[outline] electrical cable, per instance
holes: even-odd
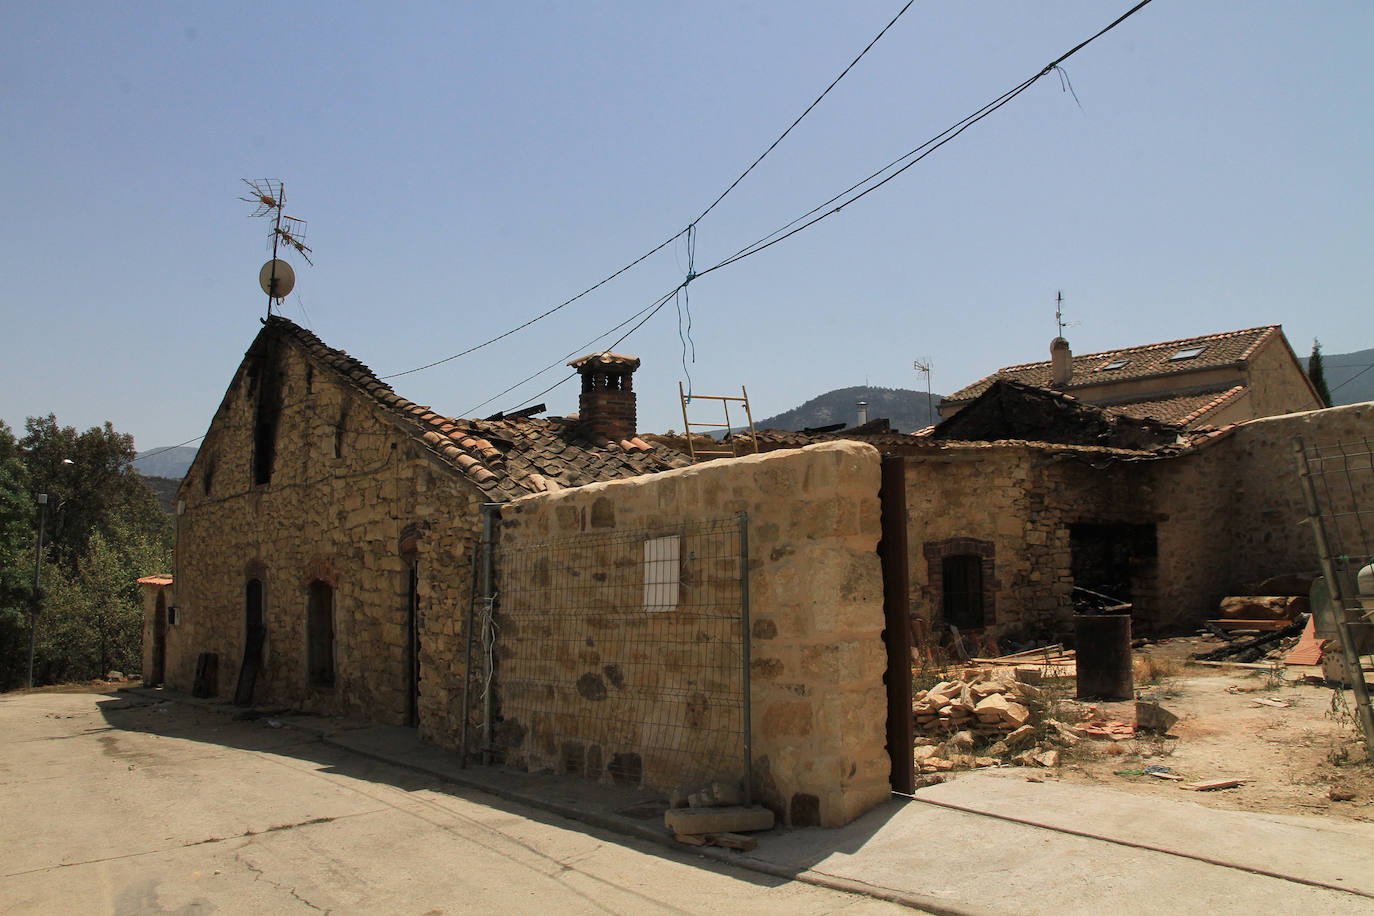
[[[460,352],[421,366],[379,377],[383,380],[400,377],[435,367],[470,354],[512,335],[549,316],[588,295],[659,252],[682,236],[688,229],[683,229],[633,261],[574,296],[517,326],[505,332]]]
[[[686,234],[693,233],[697,224],[710,213],[761,163],[858,63],[916,1],[909,0],[901,9],[806,109],[704,210],[685,228],[620,269],[578,294],[511,329],[463,351],[421,366],[379,377],[384,380],[399,377],[426,370],[470,354],[512,335],[553,314],[586,296],[654,255]]]
[[[765,149],[763,153],[730,184],[692,223],[694,225],[706,216],[782,142],[790,133],[859,62],[886,33],[907,11],[914,4],[915,0],[909,0],[850,63],[791,124]]]
[[[645,321],[666,304],[682,286],[679,285],[656,301],[634,313],[617,325],[593,338],[585,344],[507,388],[465,411],[464,415],[473,415],[483,407],[560,365],[564,360],[574,357],[593,344],[643,315]],[[573,377],[577,373],[572,373],[550,387],[504,412],[509,413],[547,393]],[[641,320],[635,327],[605,349],[597,352],[605,353],[622,341],[641,326],[645,322]]]
[[[921,144],[804,214],[699,273],[689,272],[686,279],[667,295],[595,339],[600,339],[640,315],[646,316],[611,346],[616,346],[651,318],[668,300],[694,280],[765,250],[813,226],[882,187],[973,126],[1009,103],[1049,73],[1059,71],[1063,62],[1140,11],[1154,0],[1141,0],[1132,7],[1096,33],[1069,49],[1033,75]],[[554,367],[555,363],[478,405],[474,411]],[[550,392],[550,388],[532,397],[530,401]],[[825,209],[837,201],[843,201],[831,209]]]
[[[1062,73],[1061,64],[1076,53],[1132,16],[1154,0],[1142,0],[1111,23],[1061,55],[1034,75],[991,101],[930,139],[862,179],[818,206],[697,275],[702,276],[760,252],[820,222],[885,185],[961,134],[966,130],[1006,105],[1052,71]],[[841,201],[836,207],[825,209],[837,201]]]
[[[206,434],[202,434],[175,445],[169,446],[154,450],[138,456],[131,460],[131,464],[187,445],[205,438]]]

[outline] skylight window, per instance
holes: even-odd
[[[1102,366],[1100,371],[1111,371],[1121,369],[1128,365],[1129,361],[1128,359],[1116,359]]]
[[[1183,348],[1179,350],[1169,357],[1167,361],[1181,361],[1191,359],[1200,355],[1206,349],[1206,345]]]

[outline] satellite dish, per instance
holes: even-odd
[[[261,288],[273,299],[284,299],[294,288],[295,279],[294,272],[289,263],[280,259],[274,259],[267,262],[260,271],[259,280]]]

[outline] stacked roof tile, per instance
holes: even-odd
[[[511,417],[498,420],[456,419],[401,397],[361,362],[341,350],[330,348],[311,332],[280,316],[271,316],[262,332],[293,342],[312,362],[334,374],[339,380],[373,402],[381,412],[417,442],[495,500],[507,500],[523,495],[658,472],[690,464],[686,456],[635,437],[617,442],[589,440],[575,418],[537,418]]]

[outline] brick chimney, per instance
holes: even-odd
[[[581,430],[592,439],[619,441],[630,439],[636,435],[636,399],[632,387],[632,375],[640,364],[640,358],[607,352],[588,355],[568,363],[580,374],[582,386],[579,401],[579,417]]]
[[[1054,338],[1050,346],[1052,378],[1052,385],[1057,388],[1067,387],[1071,380],[1072,374],[1072,356],[1069,343],[1063,336]]]

